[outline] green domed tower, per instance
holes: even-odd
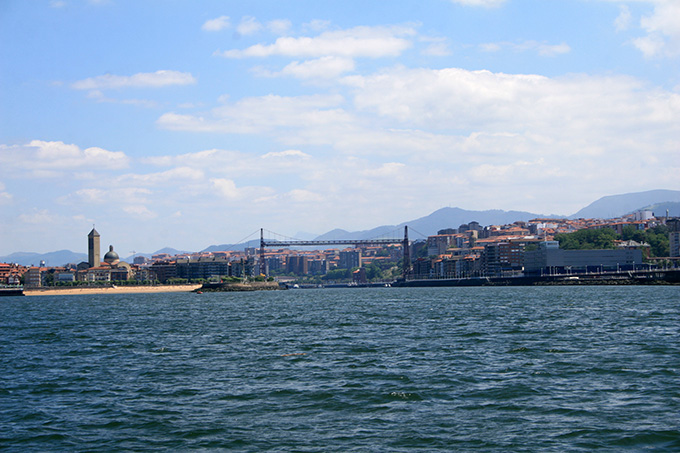
[[[109,264],[112,265],[117,265],[120,261],[119,255],[113,250],[113,246],[111,245],[109,246],[109,250],[104,256],[104,261]]]

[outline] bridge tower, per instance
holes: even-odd
[[[410,248],[409,244],[408,233],[408,226],[405,226],[404,229],[403,252],[403,277],[406,281],[410,274],[411,268]]]
[[[265,244],[264,237],[263,228],[261,228],[260,241],[259,260],[260,258],[260,274],[265,276],[266,278],[267,276],[267,268],[265,258]]]

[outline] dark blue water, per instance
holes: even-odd
[[[566,451],[680,451],[680,287],[539,287],[535,288],[400,288],[313,290],[249,293],[4,297],[0,305],[0,451],[228,450],[247,451]]]

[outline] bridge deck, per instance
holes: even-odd
[[[301,246],[315,246],[338,245],[379,245],[400,244],[404,241],[401,239],[371,239],[369,240],[307,240],[309,241],[301,240],[280,241],[270,240],[263,240],[262,245],[266,247],[278,247]]]

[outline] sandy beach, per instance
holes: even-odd
[[[148,286],[123,286],[95,288],[77,287],[51,289],[24,289],[24,295],[29,296],[54,295],[102,294],[114,294],[137,293],[153,293],[176,292],[190,292],[202,286],[199,283],[192,285],[170,285]]]

